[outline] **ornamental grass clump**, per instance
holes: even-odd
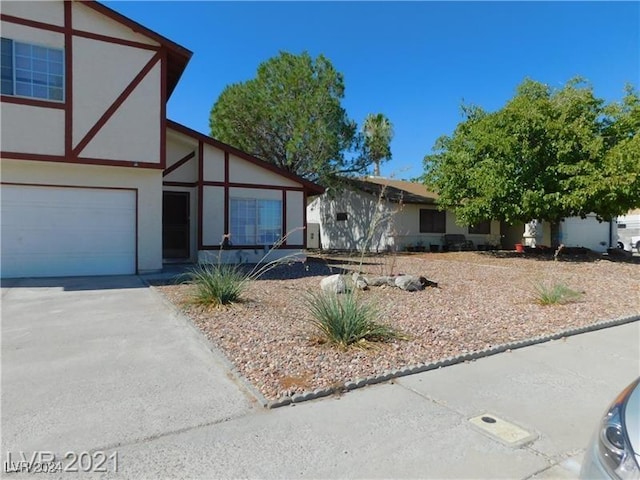
[[[257,263],[250,270],[241,264],[223,262],[222,254],[231,235],[224,235],[218,253],[216,264],[200,264],[182,276],[182,283],[190,284],[195,286],[195,290],[191,297],[191,301],[196,304],[210,306],[228,305],[239,301],[241,296],[251,282],[261,277],[271,270],[279,266],[291,264],[300,261],[299,255],[293,253],[280,258],[268,260],[271,256],[286,240],[290,234],[302,228],[296,228],[288,233],[271,246]]]
[[[192,297],[193,302],[200,305],[215,306],[228,305],[239,301],[241,295],[245,289],[247,284],[247,276],[237,265],[223,264],[221,263],[216,265],[203,264],[193,268],[187,275],[187,282],[195,286],[195,290]]]
[[[333,344],[342,348],[346,348],[352,345],[365,346],[371,342],[382,342],[402,337],[394,328],[381,324],[376,321],[379,316],[379,311],[373,304],[364,302],[353,292],[341,295],[325,292],[319,293],[309,293],[306,300],[308,308],[312,318],[310,322],[320,335],[323,341]]]
[[[534,296],[537,303],[543,306],[564,304],[576,301],[580,299],[582,294],[581,293],[570,288],[562,283],[556,283],[550,286],[541,283],[534,286],[535,289]]]

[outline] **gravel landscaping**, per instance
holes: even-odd
[[[593,324],[601,321],[640,314],[640,264],[636,262],[614,262],[606,260],[553,261],[547,257],[527,258],[500,252],[460,252],[460,253],[375,256],[365,258],[362,271],[372,275],[407,274],[421,275],[438,283],[438,287],[416,292],[407,292],[391,287],[375,287],[360,293],[363,299],[375,302],[381,311],[380,321],[394,326],[409,337],[365,349],[355,348],[340,350],[320,342],[308,323],[310,316],[305,305],[305,292],[318,290],[320,280],[327,275],[357,269],[358,258],[310,256],[306,262],[280,267],[249,285],[242,302],[226,308],[204,308],[187,303],[192,286],[185,285],[168,285],[156,287],[171,301],[179,307],[226,356],[268,401],[319,388],[337,388],[345,382],[381,374],[388,371],[486,349],[495,346]],[[578,301],[562,305],[541,306],[534,300],[535,286],[542,283],[549,285],[561,283],[583,294]]]

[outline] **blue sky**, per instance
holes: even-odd
[[[343,105],[352,119],[361,124],[368,113],[385,113],[394,125],[395,135],[391,145],[393,159],[382,166],[382,175],[411,179],[423,173],[422,160],[439,136],[451,133],[461,119],[460,106],[462,101],[479,105],[488,110],[499,109],[514,93],[516,87],[526,76],[558,88],[573,76],[580,75],[591,82],[597,95],[609,101],[622,99],[625,82],[640,87],[640,2],[264,2],[108,1],[106,5],[191,50],[194,54],[169,102],[167,111],[169,118],[207,134],[210,109],[226,85],[253,78],[259,64],[282,51],[297,53],[307,50],[312,56],[323,53],[344,76],[346,89]]]

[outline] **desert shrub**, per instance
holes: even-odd
[[[534,286],[534,297],[537,303],[541,305],[553,305],[569,303],[577,300],[581,297],[581,293],[570,288],[563,283],[557,283],[550,285],[539,283]]]
[[[190,300],[196,304],[213,306],[226,305],[239,301],[242,294],[246,289],[250,282],[256,280],[278,266],[290,264],[299,261],[298,254],[290,254],[278,259],[269,260],[274,251],[279,248],[290,234],[301,229],[294,229],[275,243],[251,269],[243,268],[243,264],[230,264],[224,263],[222,257],[225,241],[228,241],[229,235],[224,235],[220,247],[216,264],[199,264],[177,280],[181,283],[187,283],[195,286],[195,290]]]
[[[247,276],[238,265],[223,264],[222,263],[214,265],[202,264],[195,267],[186,274],[186,281],[196,287],[192,297],[192,301],[197,304],[214,306],[227,305],[238,301],[247,284]]]
[[[307,305],[312,318],[310,322],[325,341],[344,348],[354,344],[363,345],[367,342],[387,341],[396,338],[400,338],[400,334],[393,328],[377,322],[379,311],[373,304],[362,301],[355,292],[339,295],[334,293],[320,292],[318,293],[309,293],[306,299]]]

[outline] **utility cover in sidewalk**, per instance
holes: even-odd
[[[472,424],[491,436],[508,445],[518,447],[536,439],[537,435],[529,432],[513,424],[499,418],[486,412],[485,414],[474,417],[469,420]]]

